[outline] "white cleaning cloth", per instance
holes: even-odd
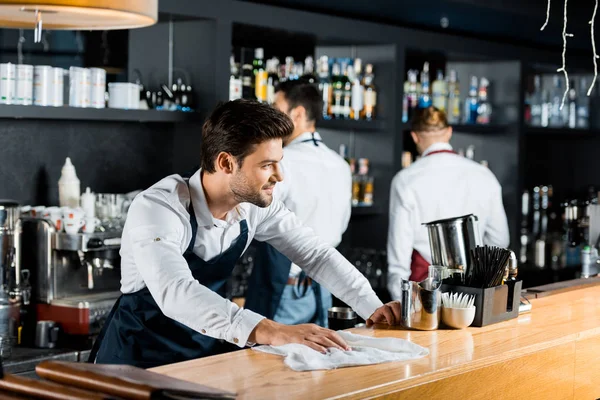
[[[294,370],[299,371],[330,369],[352,366],[366,365],[394,361],[404,361],[423,357],[429,355],[429,350],[404,339],[390,338],[376,338],[353,334],[345,331],[336,331],[352,349],[351,351],[343,351],[336,348],[329,348],[325,355],[305,345],[299,344],[288,344],[280,346],[270,346],[266,345],[253,347],[253,350],[284,356],[284,363]]]

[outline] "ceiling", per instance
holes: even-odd
[[[545,0],[371,0],[244,0],[298,9],[410,27],[449,32],[505,42],[527,44],[531,46],[560,49],[562,45],[562,36],[564,1],[551,0],[551,15],[547,28],[541,33],[540,28],[545,21],[547,4]],[[590,28],[588,22],[591,18],[594,6],[594,0],[571,0],[568,4],[568,33],[573,33],[574,37],[569,39],[568,47],[584,54],[591,53]],[[441,28],[441,18],[448,18],[448,28]],[[600,11],[597,16],[600,31]]]

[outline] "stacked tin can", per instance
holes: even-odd
[[[64,70],[61,68],[55,68],[48,66],[36,66],[21,64],[4,63],[0,65],[0,104],[34,105],[47,106],[63,106],[63,78]]]

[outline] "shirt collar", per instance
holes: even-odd
[[[289,143],[288,143],[287,147],[293,144],[300,143],[307,140],[312,140],[313,138],[313,132],[304,132]],[[317,140],[323,140],[318,132],[314,132],[314,139]]]
[[[198,223],[198,226],[204,227],[211,226],[224,226],[238,222],[244,218],[245,214],[245,210],[239,205],[228,213],[225,221],[214,218],[208,207],[204,191],[201,180],[201,168],[189,179],[189,184],[191,200],[194,210],[195,217]]]
[[[435,151],[446,150],[453,150],[452,146],[448,143],[439,142],[431,145],[423,152],[421,156],[424,157],[431,153]]]

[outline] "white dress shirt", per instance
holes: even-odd
[[[453,150],[448,143],[437,143],[432,145],[423,153],[423,157],[407,168],[399,172],[392,181],[390,196],[390,218],[387,247],[388,259],[388,288],[393,299],[401,299],[401,279],[408,279],[411,273],[411,258],[413,249],[419,252],[428,263],[432,261],[427,229],[422,223],[470,214],[476,215],[479,220],[479,230],[484,244],[507,247],[509,243],[509,233],[507,219],[503,205],[501,186],[491,171],[487,168],[456,154],[449,153],[427,154],[442,150]]]
[[[321,240],[279,201],[274,201],[269,207],[261,208],[244,202],[228,213],[225,221],[214,218],[208,208],[200,179],[201,174],[198,170],[189,181],[189,188],[185,180],[176,174],[167,177],[138,195],[130,207],[123,232],[121,252],[121,292],[132,293],[147,287],[160,309],[166,316],[213,338],[222,339],[243,347],[254,328],[264,317],[249,310],[243,309],[204,286],[194,279],[183,255],[192,239],[192,230],[190,222],[189,205],[191,197],[198,228],[192,252],[207,261],[227,250],[240,233],[240,221],[245,219],[248,226],[248,245],[253,238],[268,242],[298,265],[302,266],[310,276],[352,307],[362,318],[368,318],[382,304],[366,280],[342,255]]]
[[[344,159],[324,144],[319,134],[314,132],[315,145],[312,132],[306,132],[297,137],[284,148],[284,157],[280,164],[284,178],[282,182],[276,185],[275,195],[277,199],[282,201],[303,223],[313,229],[318,236],[325,242],[335,247],[341,242],[343,234],[347,228],[351,213],[351,203],[352,179],[350,167]],[[302,270],[296,264],[292,264],[290,275],[294,276],[299,274]]]

